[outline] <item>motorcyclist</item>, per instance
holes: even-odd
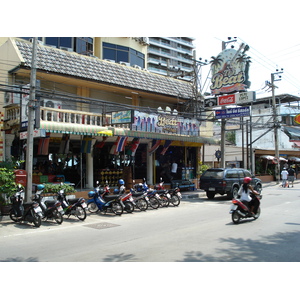
[[[253,188],[250,184],[250,183],[252,179],[249,177],[245,177],[243,180],[243,185],[241,185],[241,186],[238,193],[242,202],[248,206],[246,207],[249,207],[250,212],[252,215],[256,212],[259,205],[259,201],[255,195],[259,195],[259,193],[253,189]]]

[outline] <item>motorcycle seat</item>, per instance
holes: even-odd
[[[134,197],[138,197],[143,195],[145,193],[143,192],[132,192],[132,196]]]
[[[109,201],[119,198],[120,195],[107,195],[103,197],[104,201],[108,202]]]

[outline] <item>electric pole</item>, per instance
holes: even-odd
[[[275,167],[275,175],[277,183],[279,184],[280,180],[280,168],[279,151],[279,147],[278,130],[280,127],[279,123],[278,118],[276,103],[275,94],[275,90],[276,86],[274,85],[274,81],[276,81],[281,80],[279,75],[279,79],[275,79],[275,75],[277,75],[283,73],[283,69],[282,68],[280,73],[277,69],[275,73],[271,73],[271,81],[272,97],[273,115],[274,129],[274,133],[275,153],[275,157],[277,161],[277,163]]]
[[[36,97],[36,64],[37,42],[37,37],[33,37],[32,50],[31,72],[30,83],[30,95],[28,105],[28,114],[27,137],[26,160],[27,186],[26,184],[25,202],[30,202],[32,195],[32,180],[33,158],[33,136],[35,119]]]

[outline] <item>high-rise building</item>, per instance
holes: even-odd
[[[149,40],[148,52],[148,56],[147,60],[148,62],[147,69],[151,72],[157,73],[158,74],[181,78],[185,79],[189,79],[188,73],[193,71],[193,61],[190,59],[193,58],[193,54],[195,47],[193,44],[194,38],[190,37],[150,37]]]

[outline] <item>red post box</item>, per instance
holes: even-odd
[[[19,169],[14,171],[15,175],[15,182],[18,184],[20,184],[24,186],[25,187],[27,183],[27,174],[26,170]]]

